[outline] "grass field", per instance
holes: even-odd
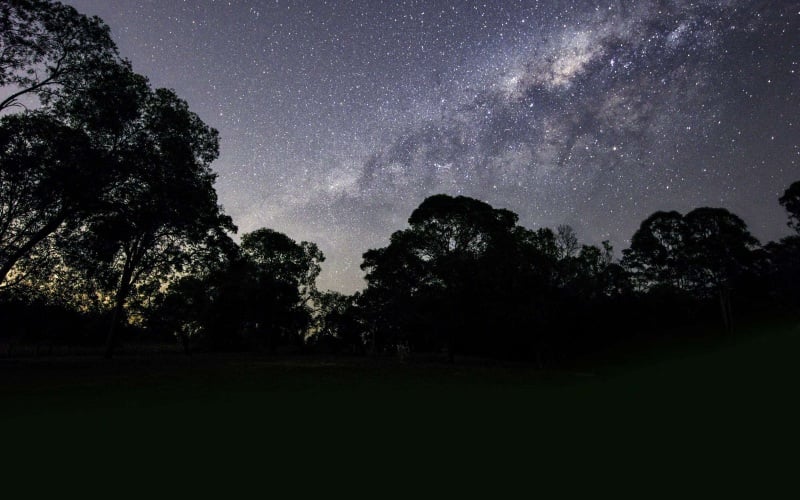
[[[627,362],[596,366],[592,371],[542,371],[528,365],[464,359],[453,364],[415,360],[408,362],[362,358],[283,357],[196,354],[190,358],[177,354],[121,356],[109,361],[92,357],[57,357],[0,360],[0,419],[9,445],[29,452],[46,448],[104,450],[112,456],[122,453],[126,461],[173,464],[186,458],[181,454],[218,460],[252,453],[278,457],[297,471],[310,464],[346,467],[342,457],[353,452],[364,459],[363,467],[375,466],[387,457],[413,457],[412,463],[437,468],[446,457],[503,457],[511,453],[548,459],[550,464],[569,464],[574,460],[592,460],[595,466],[609,466],[620,452],[630,458],[656,456],[679,467],[720,467],[728,474],[743,455],[760,461],[786,453],[797,457],[794,438],[798,422],[800,328],[786,324],[753,332],[710,346],[675,348],[667,354],[651,353]],[[647,460],[631,467],[648,467]]]

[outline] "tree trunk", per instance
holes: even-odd
[[[128,258],[115,297],[114,308],[112,315],[111,323],[106,341],[105,352],[105,358],[110,359],[113,354],[118,327],[122,320],[124,313],[124,305],[131,287],[131,278],[133,274],[133,266]]]
[[[730,290],[725,287],[719,289],[720,308],[725,335],[731,334],[733,330],[732,317],[732,308],[730,298]]]

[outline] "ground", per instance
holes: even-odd
[[[244,454],[278,458],[296,472],[313,465],[349,468],[344,458],[354,452],[364,461],[357,467],[378,467],[388,457],[432,470],[452,462],[452,452],[465,461],[518,454],[572,467],[575,459],[606,468],[621,453],[647,471],[653,454],[676,466],[721,467],[744,456],[762,462],[785,452],[797,456],[792,439],[797,423],[799,327],[783,325],[759,334],[748,335],[696,349],[685,349],[603,366],[591,371],[543,371],[529,365],[465,359],[452,364],[428,360],[395,361],[365,358],[289,357],[163,353],[158,355],[123,355],[109,361],[92,356],[0,359],[0,420],[12,449],[24,453],[39,450],[33,443],[63,443],[61,450],[104,449],[112,456],[124,455],[126,460],[175,465],[185,453],[221,464]]]

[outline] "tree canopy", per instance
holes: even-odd
[[[120,59],[108,27],[97,17],[88,17],[77,12],[73,7],[48,0],[9,0],[0,4],[0,87],[7,91],[0,101],[0,111],[15,107],[24,107],[24,97],[36,96],[45,104],[90,82],[107,66],[119,64]]]
[[[66,126],[47,114],[38,112],[4,116],[0,121],[0,285],[4,282],[12,267],[39,243],[68,220],[86,214],[97,205],[101,190],[105,183],[102,154],[91,146],[90,138],[84,132]]]
[[[126,301],[139,285],[155,289],[202,253],[225,241],[225,231],[236,231],[230,218],[223,213],[213,186],[217,175],[210,168],[219,153],[219,134],[203,122],[173,90],[151,88],[146,78],[133,72],[128,62],[120,58],[105,26],[99,18],[89,18],[60,3],[41,0],[5,2],[0,9],[0,23],[4,28],[1,38],[0,85],[8,93],[0,105],[0,111],[22,106],[27,95],[39,97],[40,108],[2,117],[0,129],[0,283],[6,282],[11,269],[50,240],[47,249],[58,252],[60,265],[73,271],[84,270],[80,280],[90,282],[93,289],[114,296],[107,352],[111,353],[117,328],[124,315]]]

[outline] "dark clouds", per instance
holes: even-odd
[[[776,201],[779,192],[800,176],[800,137],[796,121],[800,111],[800,10],[790,2],[765,1],[507,2],[489,4],[465,2],[184,2],[181,6],[144,2],[121,2],[124,7],[105,14],[94,0],[73,0],[81,10],[100,13],[120,38],[121,50],[158,84],[175,87],[208,122],[221,130],[224,151],[219,163],[221,198],[244,232],[265,225],[320,244],[328,259],[322,285],[351,290],[359,286],[360,254],[369,247],[385,244],[424,197],[439,192],[473,196],[518,212],[526,226],[573,224],[585,241],[608,238],[622,247],[640,220],[656,209],[688,209],[701,205],[727,206],[743,216],[762,239],[783,235],[785,218]]]

